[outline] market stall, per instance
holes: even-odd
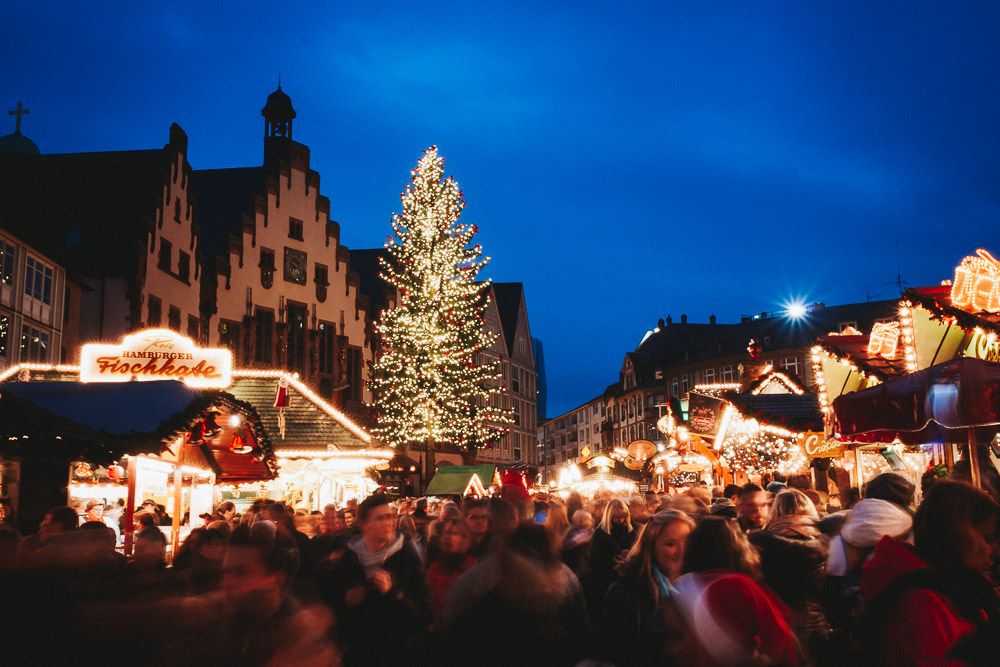
[[[276,473],[276,461],[253,407],[218,389],[196,389],[180,382],[84,383],[68,367],[20,367],[0,378],[0,455],[19,466],[19,486],[15,505],[22,528],[33,533],[48,507],[67,503],[81,514],[92,500],[106,507],[108,523],[121,535],[123,548],[129,550],[135,509],[146,500],[160,507],[169,521],[161,528],[174,548],[191,528],[201,524],[200,515],[212,512],[214,486],[217,480],[242,481],[271,478]]]

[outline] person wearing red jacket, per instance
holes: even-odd
[[[962,665],[966,663],[952,652],[960,642],[973,639],[972,635],[1000,615],[1000,600],[986,574],[996,553],[1000,513],[1000,506],[984,493],[964,483],[945,481],[934,486],[920,507],[914,519],[914,547],[886,536],[878,543],[862,574],[861,589],[867,608],[868,644],[873,653],[870,657],[885,665]]]

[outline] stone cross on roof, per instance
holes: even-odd
[[[17,101],[17,109],[8,111],[9,115],[16,116],[16,121],[15,134],[21,134],[21,124],[22,116],[30,113],[29,109],[24,109],[21,101]]]

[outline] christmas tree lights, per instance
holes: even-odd
[[[423,153],[402,196],[402,213],[392,215],[393,235],[384,243],[390,259],[381,261],[382,278],[398,289],[398,306],[384,312],[377,326],[383,348],[373,367],[372,389],[377,417],[376,436],[389,445],[451,443],[467,453],[494,443],[507,432],[512,412],[499,407],[501,400],[490,400],[502,392],[499,365],[480,363],[480,352],[492,345],[498,334],[486,330],[484,313],[489,303],[488,282],[477,282],[477,276],[490,260],[473,241],[478,227],[458,222],[466,202],[454,178],[443,178],[444,161],[433,146]]]

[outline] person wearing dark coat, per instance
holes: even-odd
[[[589,646],[590,630],[584,599],[578,580],[569,568],[561,562],[545,529],[536,524],[522,524],[482,561],[458,578],[448,595],[442,621],[442,635],[425,658],[426,664],[441,665],[517,666],[536,665],[550,667],[571,666],[590,656]]]
[[[669,662],[670,646],[675,640],[676,627],[664,622],[673,615],[671,599],[672,591],[671,581],[681,575],[685,540],[696,524],[686,513],[669,508],[654,514],[641,530],[639,537],[618,569],[620,575],[610,587],[603,601],[603,613],[595,631],[599,658],[617,665],[651,665]]]
[[[763,530],[748,533],[749,542],[756,547],[760,555],[762,579],[793,613],[791,623],[800,642],[820,664],[828,664],[836,657],[831,655],[831,627],[821,607],[827,549],[817,525],[819,515],[811,499],[799,489],[788,489],[777,493],[769,512],[770,518]]]
[[[604,509],[603,516],[593,534],[590,558],[590,571],[587,577],[581,581],[587,600],[592,616],[599,617],[605,593],[614,580],[616,567],[635,542],[637,531],[633,526],[628,506],[618,498],[611,500]]]
[[[365,499],[358,507],[358,521],[362,533],[348,542],[346,550],[335,560],[325,560],[317,566],[316,581],[321,595],[336,613],[344,655],[344,665],[378,665],[389,664],[415,651],[423,640],[431,622],[431,604],[424,568],[416,549],[397,531],[395,519],[387,497],[374,495]]]

